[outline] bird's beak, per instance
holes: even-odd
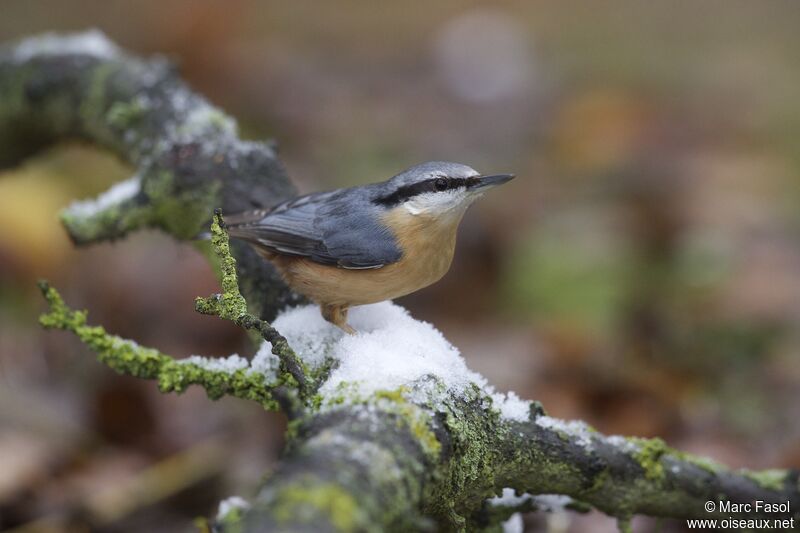
[[[474,191],[493,187],[507,182],[516,177],[512,174],[498,174],[496,175],[492,175],[480,176],[476,178],[468,185],[468,189]]]

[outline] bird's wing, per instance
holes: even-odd
[[[343,190],[303,196],[278,205],[267,211],[254,211],[226,217],[225,222],[231,236],[239,238],[278,254],[307,258],[318,263],[354,269],[378,268],[398,261],[402,254],[391,231],[379,221],[375,206],[364,200],[345,199]]]

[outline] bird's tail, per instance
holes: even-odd
[[[229,235],[231,229],[254,221],[264,216],[265,210],[248,211],[232,214],[234,215],[223,215],[224,227],[229,230]],[[196,241],[209,240],[211,237],[211,232],[207,230],[204,230],[191,238]],[[215,214],[221,211],[215,208]],[[260,213],[260,217],[257,215]]]
[[[236,213],[231,215],[224,215],[223,219],[225,228],[231,237],[247,240],[247,237],[251,234],[247,230],[248,226],[257,222],[264,218],[269,211],[268,209],[259,209]],[[195,235],[192,240],[199,241],[211,239],[211,233],[207,229]]]
[[[256,210],[253,210],[241,212],[230,215],[224,215],[224,220],[225,226],[229,229],[248,225],[260,221],[271,211],[267,209],[260,209]]]

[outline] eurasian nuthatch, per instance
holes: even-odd
[[[305,195],[264,210],[253,211],[227,217],[226,222],[230,236],[249,242],[264,257],[276,266],[289,286],[319,304],[324,318],[349,333],[356,333],[347,323],[348,307],[378,302],[406,295],[436,282],[448,271],[453,257],[457,228],[467,207],[487,189],[511,180],[512,174],[481,175],[469,166],[448,162],[429,162],[412,167],[384,182]]]

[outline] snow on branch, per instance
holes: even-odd
[[[796,471],[732,471],[712,461],[670,449],[662,440],[603,436],[582,421],[565,421],[547,416],[537,403],[522,400],[512,393],[500,394],[480,375],[468,369],[459,352],[431,324],[415,320],[401,307],[387,302],[353,309],[351,320],[360,333],[350,336],[323,320],[316,305],[283,311],[272,325],[249,314],[239,288],[222,215],[216,211],[211,227],[212,245],[221,265],[222,293],[197,300],[196,307],[201,313],[219,316],[262,335],[263,345],[251,362],[235,354],[226,358],[191,357],[180,361],[106,333],[102,328],[87,326],[85,312],[69,311],[55,290],[42,283],[42,290],[52,309],[41,318],[44,326],[72,331],[114,369],[140,378],[157,379],[163,391],[181,391],[191,384],[201,384],[213,399],[225,394],[256,401],[268,408],[280,407],[295,424],[288,443],[291,452],[261,492],[249,505],[222,506],[217,520],[220,528],[298,525],[297,516],[321,528],[338,524],[345,530],[359,530],[378,524],[388,528],[415,528],[428,517],[448,528],[489,528],[521,511],[568,509],[584,511],[594,507],[620,519],[623,527],[634,513],[671,517],[704,517],[704,503],[723,495],[732,501],[793,502],[792,509],[800,508]],[[402,512],[391,513],[385,502],[401,493],[411,507]],[[408,495],[408,482],[422,489]]]

